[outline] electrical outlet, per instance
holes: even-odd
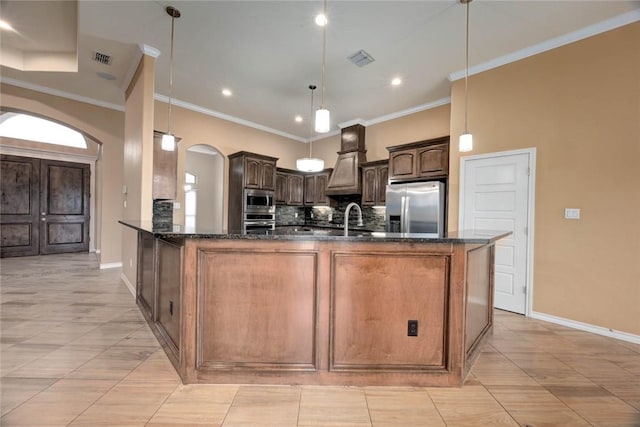
[[[408,329],[407,336],[418,336],[418,320],[408,320]]]
[[[576,220],[580,219],[580,209],[578,208],[566,208],[565,211],[565,219],[572,219]]]

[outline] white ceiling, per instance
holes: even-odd
[[[322,8],[322,1],[106,1],[78,1],[78,73],[27,72],[1,67],[2,79],[6,82],[40,86],[123,108],[124,90],[139,56],[139,44],[160,50],[156,68],[156,94],[167,97],[169,90],[169,52],[171,19],[163,8],[172,4],[182,12],[175,27],[173,98],[177,104],[186,103],[216,115],[268,128],[278,133],[305,140],[309,137],[310,92],[307,87],[312,83],[320,87],[321,73],[322,31],[312,20]],[[450,94],[449,76],[459,77],[464,68],[464,41],[465,7],[454,0],[374,1],[328,0],[327,52],[325,105],[331,110],[333,130],[338,130],[338,124],[360,119],[369,124],[387,117],[445,102]],[[640,0],[573,1],[475,0],[470,4],[470,65],[472,70],[481,69],[640,19]],[[374,62],[360,69],[346,58],[362,48],[375,58]],[[113,56],[112,65],[102,65],[90,59],[94,50]],[[37,28],[21,27],[21,36],[30,41]],[[390,79],[396,75],[404,79],[401,87],[391,87]],[[223,87],[233,90],[233,96],[227,99],[220,94]],[[104,80],[97,72],[112,74],[116,80]],[[38,25],[60,26],[55,21],[48,20]],[[293,120],[298,113],[306,119],[302,124]],[[12,2],[2,0],[2,8]],[[316,93],[316,106],[319,101],[319,89]]]

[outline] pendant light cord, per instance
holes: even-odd
[[[168,117],[168,133],[172,135],[171,121],[172,99],[173,74],[173,61],[174,39],[174,31],[175,17],[172,13],[171,26],[171,35],[170,56],[170,60],[169,83],[169,94]]]
[[[327,0],[324,0],[323,7],[323,14],[325,18],[325,24],[323,27],[323,35],[322,58],[322,71],[321,92],[321,104],[320,108],[324,110],[325,79],[326,57],[326,26],[328,25],[327,8]]]
[[[466,1],[466,30],[465,53],[465,101],[465,134],[468,134],[468,84],[469,54],[469,4],[471,0]]]
[[[310,85],[309,88],[311,91],[311,106],[309,120],[309,130],[310,128],[309,135],[309,158],[312,158],[312,147],[313,127],[314,105],[314,91],[317,87],[314,85]]]

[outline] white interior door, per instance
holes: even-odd
[[[527,313],[527,296],[530,261],[530,218],[532,210],[532,182],[530,176],[534,162],[532,158],[535,152],[525,151],[469,157],[461,158],[460,229],[493,230],[505,230],[512,231],[512,235],[497,242],[495,256],[495,284],[494,307],[522,314]]]

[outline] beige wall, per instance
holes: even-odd
[[[1,93],[0,102],[2,108],[14,109],[32,113],[67,125],[83,133],[93,140],[102,144],[102,152],[96,165],[96,190],[98,197],[96,208],[97,224],[96,237],[100,239],[96,242],[101,264],[119,263],[121,243],[120,234],[121,225],[117,223],[121,216],[121,192],[123,129],[124,114],[120,111],[113,110],[1,83],[0,88]],[[108,179],[102,179],[101,174],[103,170],[108,172]],[[24,143],[31,148],[32,144]]]
[[[143,55],[136,72],[126,92],[124,130],[123,173],[123,183],[126,187],[122,212],[122,217],[127,220],[142,221],[151,221],[152,217],[153,145],[154,71],[155,59],[147,55]],[[137,232],[127,227],[122,228],[122,251],[123,273],[131,285],[136,286]]]
[[[368,161],[388,159],[387,147],[419,141],[449,135],[450,129],[450,104],[416,113],[393,120],[388,121],[366,127],[365,139],[367,152],[366,157]],[[333,136],[313,142],[313,155],[325,160],[325,168],[333,168],[337,157],[337,153],[340,149],[340,135]],[[305,143],[306,151],[308,156],[308,147]]]
[[[469,127],[474,136],[474,154],[537,147],[535,218],[533,311],[539,312],[633,334],[640,336],[640,151],[640,24],[636,23],[471,77],[469,81]],[[459,153],[452,143],[449,224],[458,224]],[[452,141],[457,139],[463,128],[463,81],[458,81],[453,87],[451,131]],[[581,208],[580,221],[564,220],[565,207]]]
[[[306,145],[293,140],[259,130],[179,107],[172,106],[172,128],[176,136],[182,139],[178,145],[178,182],[177,201],[184,201],[184,182],[186,150],[191,146],[201,144],[209,145],[217,149],[224,157],[223,189],[224,193],[223,198],[224,202],[223,223],[226,230],[228,203],[228,163],[227,156],[238,151],[246,151],[278,158],[278,167],[295,168],[296,159],[305,155]],[[162,131],[167,131],[167,112],[168,104],[157,101],[155,105],[155,130]],[[182,202],[181,209],[174,210],[174,221],[183,223],[184,213]]]

